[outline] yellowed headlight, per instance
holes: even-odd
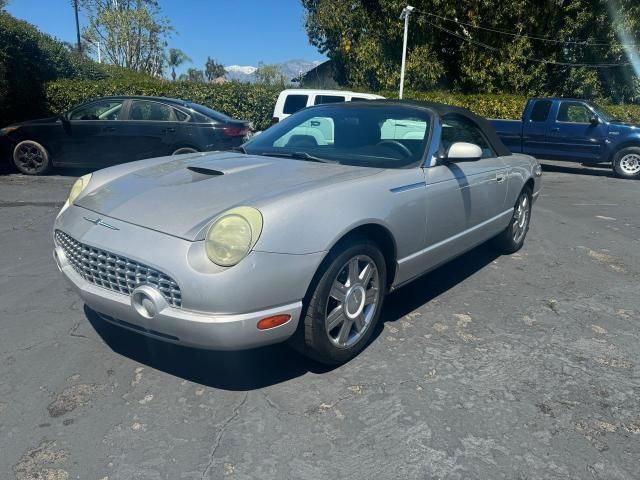
[[[91,174],[86,174],[76,180],[72,187],[69,195],[68,200],[69,205],[73,204],[73,203],[84,189],[86,188],[91,178]]]
[[[67,200],[58,214],[58,217],[75,201],[80,194],[88,185],[90,181],[92,174],[86,174],[76,180],[72,187]]]
[[[251,250],[257,241],[262,231],[262,216],[257,209],[250,207],[238,207],[226,212],[213,223],[207,232],[205,240],[205,250],[209,259],[218,265],[226,267],[233,266],[242,260]]]

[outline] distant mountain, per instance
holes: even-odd
[[[294,59],[278,64],[288,82],[292,79],[301,75],[314,68],[322,62],[318,61],[309,61],[301,59]],[[255,82],[255,72],[258,67],[250,66],[231,65],[225,67],[226,73],[225,77],[229,80],[237,80],[241,82],[246,82],[251,83]]]

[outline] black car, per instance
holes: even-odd
[[[138,96],[103,97],[84,103],[57,117],[28,121],[0,129],[0,146],[22,173],[33,175],[42,174],[51,166],[100,168],[120,163],[154,157],[212,150],[227,150],[242,144],[250,133],[250,124],[245,121],[235,120],[224,114],[195,103],[169,98]]]

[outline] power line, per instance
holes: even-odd
[[[601,42],[594,42],[587,40],[576,40],[572,41],[568,40],[559,40],[554,38],[541,36],[529,35],[486,27],[445,17],[425,11],[416,9],[415,12],[419,14],[426,15],[468,27],[518,38],[523,38],[551,43],[570,45],[589,46],[595,46],[610,47],[619,45],[623,47],[635,47],[640,46],[640,44],[616,44]]]
[[[632,64],[630,62],[620,63],[603,63],[599,64],[589,63],[582,63],[560,62],[532,57],[526,56],[520,56],[522,59],[533,62],[550,65],[569,67],[609,68],[628,66]],[[489,45],[485,43],[465,36],[441,26],[438,25],[428,20],[424,20],[430,25],[450,35],[467,42],[486,49],[500,53],[504,53],[502,49]]]

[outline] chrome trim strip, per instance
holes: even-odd
[[[390,189],[390,192],[394,193],[398,193],[419,188],[426,186],[426,181],[421,181],[423,182],[419,182],[402,186],[396,187]]]
[[[469,229],[463,231],[455,235],[430,246],[401,259],[398,260],[398,265],[427,253],[455,240],[475,231],[482,228],[506,215],[513,215],[513,207],[475,226]]]

